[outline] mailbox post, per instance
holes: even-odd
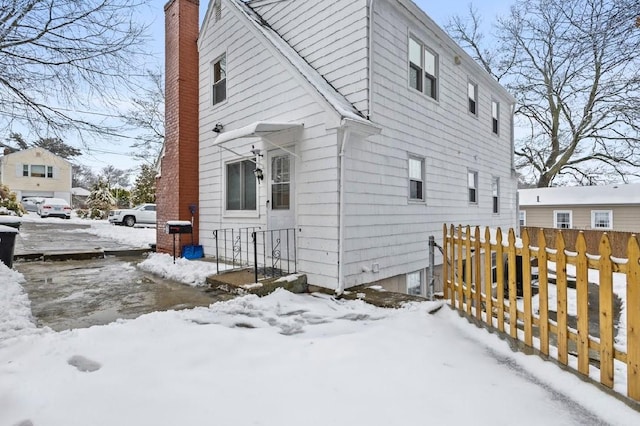
[[[176,251],[176,235],[183,234],[192,234],[192,223],[189,221],[179,221],[167,221],[165,227],[165,234],[173,234],[173,262],[175,265]]]

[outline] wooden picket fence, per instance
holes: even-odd
[[[443,226],[443,250],[445,257],[443,264],[444,298],[455,308],[522,342],[528,347],[538,349],[541,355],[552,358],[588,377],[594,370],[601,384],[610,389],[614,388],[614,367],[626,368],[626,397],[640,402],[640,248],[635,234],[628,239],[626,259],[612,258],[608,234],[602,235],[598,255],[587,254],[584,236],[581,232],[576,239],[575,252],[567,251],[562,231],[556,231],[555,247],[547,247],[543,231],[539,230],[537,237],[540,247],[531,247],[528,230],[524,230],[519,241],[511,228],[505,241],[501,230],[485,229],[482,236],[480,227],[451,227]],[[614,294],[613,289],[614,273],[625,274],[626,281],[626,345],[615,344]],[[599,279],[599,337],[590,336],[588,310],[588,270],[597,270]],[[567,273],[567,265],[574,265],[577,311],[577,328],[569,328],[567,289],[571,280]],[[549,288],[553,285],[554,265],[557,306],[549,306]],[[522,267],[521,280],[521,297],[517,295],[516,266],[521,262]],[[538,280],[537,287],[532,284],[532,264],[537,262]],[[532,310],[532,303],[536,287],[539,306],[537,313]],[[555,309],[557,315],[554,321],[548,313]],[[492,269],[492,256],[496,259]]]

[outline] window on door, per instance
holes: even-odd
[[[276,156],[272,158],[271,178],[272,210],[285,210],[290,209],[290,193],[291,187],[290,164],[290,158],[287,154],[283,156]]]
[[[253,162],[248,160],[238,162],[228,163],[226,167],[226,210],[256,210],[256,179],[254,173],[255,166]]]

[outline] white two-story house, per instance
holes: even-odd
[[[435,265],[429,265],[427,240],[432,234],[441,242],[443,223],[514,227],[517,221],[512,129],[514,98],[464,52],[428,15],[410,0],[254,0],[212,0],[197,35],[198,183],[198,237],[206,255],[215,255],[214,230],[226,228],[297,229],[295,245],[298,271],[307,275],[308,283],[340,291],[360,284],[377,283],[390,290],[425,294],[427,269],[441,265],[443,257],[437,252]],[[198,13],[190,0],[173,0],[166,5],[167,20],[179,9],[182,22],[198,22],[186,13]],[[177,162],[162,160],[160,184]],[[167,115],[176,115],[180,106],[168,96]],[[167,85],[177,79],[168,69]],[[176,51],[167,49],[168,65]]]

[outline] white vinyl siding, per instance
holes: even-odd
[[[367,0],[343,0],[332,2],[324,0],[305,0],[303,1],[289,1],[267,2],[263,5],[254,5],[255,8],[276,32],[285,40],[359,111],[369,116],[368,93],[368,37]]]

